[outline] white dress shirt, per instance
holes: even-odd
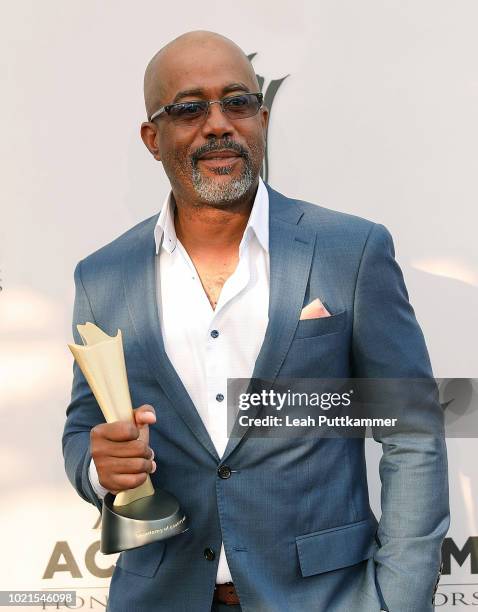
[[[239,260],[236,269],[223,285],[215,310],[211,306],[198,274],[188,254],[176,236],[174,221],[174,200],[169,193],[163,205],[154,231],[156,247],[157,300],[162,334],[167,355],[183,383],[201,418],[221,458],[228,442],[227,421],[227,378],[250,378],[265,335],[268,319],[269,295],[269,202],[268,191],[260,178],[259,184],[249,219],[239,246]],[[219,561],[216,583],[224,583],[232,580],[222,543]],[[92,461],[89,467],[90,482],[101,499],[107,492],[99,483],[96,467]],[[217,331],[216,337],[210,336],[213,330]]]

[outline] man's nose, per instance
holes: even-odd
[[[223,138],[231,135],[234,131],[234,127],[232,123],[223,111],[219,103],[210,104],[208,115],[202,127],[203,135],[206,138],[213,136],[219,138]]]

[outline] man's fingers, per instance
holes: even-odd
[[[153,474],[156,470],[156,462],[150,459],[132,458],[116,458],[110,457],[101,461],[97,467],[100,484],[110,491],[115,494],[120,491],[134,488],[140,485],[145,481],[148,474]]]
[[[121,442],[103,441],[103,444],[99,447],[95,445],[95,452],[98,456],[100,454],[106,457],[121,458],[132,458],[134,457],[152,460],[153,452],[148,443],[140,439],[135,440],[126,442]]]
[[[137,426],[132,422],[122,422],[118,421],[113,423],[102,423],[92,428],[91,433],[91,438],[96,440],[100,438],[116,442],[125,442],[138,439],[139,433]]]
[[[153,463],[150,459],[138,458],[134,458],[114,458],[111,463],[110,473],[119,476],[126,474],[153,473]]]
[[[91,439],[97,439],[102,438],[108,440],[118,442],[125,442],[138,439],[140,435],[140,430],[145,429],[148,433],[148,425],[156,422],[156,418],[154,408],[149,405],[144,405],[134,410],[134,422],[126,422],[120,421],[113,423],[102,423],[91,429]],[[140,436],[144,441],[148,441],[148,434]]]

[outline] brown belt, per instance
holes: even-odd
[[[213,599],[214,601],[228,605],[236,605],[240,603],[239,599],[234,586],[233,582],[229,582],[222,584],[216,584]]]

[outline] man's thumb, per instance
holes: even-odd
[[[149,405],[144,405],[134,410],[134,417],[135,423],[139,431],[139,438],[147,443],[149,440],[149,425],[155,423],[156,419],[155,412],[153,407]]]

